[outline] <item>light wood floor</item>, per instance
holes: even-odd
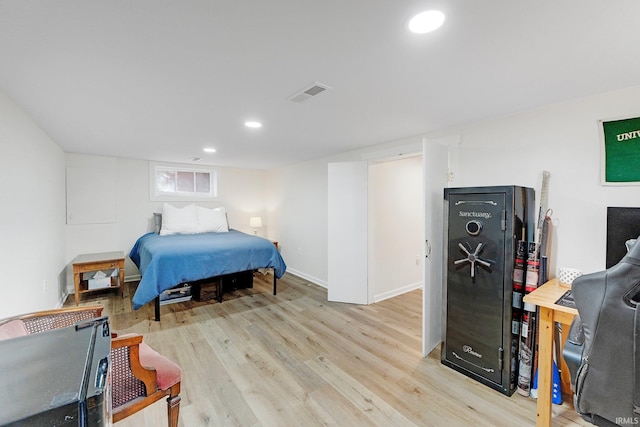
[[[180,365],[183,371],[180,425],[186,427],[211,426],[456,426],[534,426],[536,413],[535,400],[517,395],[507,397],[440,364],[438,348],[426,358],[421,358],[421,291],[415,291],[372,305],[364,306],[327,302],[326,290],[288,273],[278,284],[278,296],[271,295],[271,276],[256,278],[254,288],[227,293],[223,303],[190,301],[161,307],[161,322],[153,321],[153,303],[132,312],[131,299],[136,283],[126,284],[124,300],[114,292],[83,294],[81,304],[101,303],[104,307],[114,331],[141,333],[148,344]],[[117,427],[166,426],[166,404],[164,400],[118,423]],[[588,425],[566,404],[554,407],[554,426]]]

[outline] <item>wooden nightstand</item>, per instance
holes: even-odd
[[[75,290],[75,304],[79,305],[79,297],[81,293],[84,293],[107,289],[119,288],[123,297],[125,261],[123,251],[117,251],[115,252],[110,252],[78,255],[72,262]],[[102,271],[119,268],[119,274],[115,277],[111,277],[107,286],[93,289],[89,289],[89,282],[86,280],[82,280],[82,273]]]

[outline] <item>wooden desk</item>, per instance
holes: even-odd
[[[540,308],[539,323],[538,322],[539,332],[538,381],[537,414],[536,426],[551,426],[552,404],[551,398],[552,390],[552,363],[554,355],[554,344],[553,340],[554,334],[554,322],[561,323],[564,334],[568,333],[572,320],[578,313],[576,309],[561,306],[554,303],[571,287],[560,284],[556,279],[552,279],[524,297],[522,301],[536,305]],[[570,382],[568,368],[565,361],[561,357],[560,366],[562,374],[561,386],[563,391],[570,390]],[[564,347],[564,336],[562,344]]]
[[[85,254],[77,256],[72,262],[75,288],[75,304],[79,305],[79,294],[82,293],[112,288],[120,288],[121,297],[123,296],[125,267],[124,251],[117,251],[115,252],[110,252],[90,254]],[[111,279],[111,286],[99,289],[89,289],[86,282],[81,280],[82,273],[87,272],[96,272],[102,270],[119,268],[119,274],[115,283]]]

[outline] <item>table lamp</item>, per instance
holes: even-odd
[[[257,228],[263,227],[262,226],[262,224],[261,217],[250,217],[250,222],[249,224],[251,228],[252,226],[254,230],[254,234],[257,235]]]

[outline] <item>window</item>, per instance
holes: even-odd
[[[213,168],[193,168],[186,166],[170,166],[162,164],[150,163],[150,181],[151,185],[150,192],[150,199],[153,201],[190,200],[212,200],[217,198],[217,169]]]

